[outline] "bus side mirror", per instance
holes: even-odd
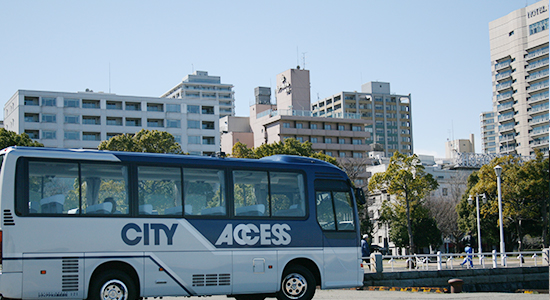
[[[356,199],[359,204],[363,205],[367,202],[366,201],[363,189],[361,188],[355,188],[355,193]]]

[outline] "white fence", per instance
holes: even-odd
[[[412,271],[458,269],[473,269],[517,267],[549,266],[550,254],[550,249],[546,249],[539,251],[507,252],[502,255],[495,250],[491,252],[481,253],[451,253],[421,254],[398,256],[383,256],[378,253],[373,253],[369,260],[365,260],[364,267],[366,272],[377,272]]]

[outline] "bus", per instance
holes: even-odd
[[[318,286],[322,289],[346,288],[362,286],[364,273],[362,269],[357,201],[364,202],[364,195],[355,188],[342,170],[327,162],[305,157],[277,155],[260,159],[243,159],[181,155],[21,147],[10,147],[0,151],[1,260],[0,293],[4,299],[58,299],[131,300],[149,297],[226,295],[241,300],[274,297],[281,300],[310,300]]]

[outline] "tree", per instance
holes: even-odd
[[[406,221],[407,234],[409,246],[409,251],[415,252],[415,247],[413,231],[413,221],[412,217],[415,216],[415,210],[422,210],[421,206],[424,199],[430,191],[437,189],[438,184],[431,174],[427,174],[416,155],[407,156],[396,151],[390,160],[387,171],[381,173],[377,173],[372,176],[369,182],[369,189],[371,192],[376,191],[385,191],[390,194],[396,196],[397,202],[393,205],[387,206],[386,215],[389,218],[393,218],[404,212],[406,218],[396,218],[398,222]],[[396,230],[391,227],[390,232]],[[395,227],[396,223],[392,221],[392,223]]]
[[[98,148],[100,150],[124,151],[133,152],[163,153],[178,154],[184,154],[179,144],[175,140],[174,136],[167,132],[155,130],[147,130],[143,129],[133,135],[131,134],[124,134],[113,137],[111,139],[101,142]]]
[[[0,128],[0,150],[12,146],[17,146],[40,147],[44,147],[44,145],[38,142],[34,141],[25,133],[18,134],[12,131],[9,131],[3,128]]]
[[[335,158],[334,158],[322,153],[316,153],[312,148],[312,144],[308,141],[302,143],[293,138],[289,138],[282,141],[269,144],[265,144],[253,149],[248,148],[245,144],[238,142],[233,146],[231,156],[237,158],[254,158],[258,159],[264,157],[280,154],[310,157],[326,161],[335,165],[339,166]]]
[[[472,195],[485,193],[489,201],[480,207],[481,229],[489,234],[483,234],[484,239],[496,244],[499,238],[498,233],[499,219],[498,221],[497,180],[494,168],[497,164],[502,167],[502,202],[504,230],[506,243],[510,251],[513,244],[510,240],[515,239],[518,243],[518,250],[522,249],[524,235],[528,234],[532,236],[541,236],[543,243],[540,247],[548,246],[548,212],[549,184],[548,158],[544,158],[541,153],[537,153],[535,159],[523,163],[518,157],[510,156],[496,158],[488,164],[481,167],[479,171],[470,175],[469,182],[474,183],[467,193]],[[475,231],[475,207],[466,205],[466,194],[457,207],[459,211],[459,226],[466,231]]]

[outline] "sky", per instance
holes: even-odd
[[[286,1],[139,1],[56,1],[0,0],[0,104],[1,108],[19,89],[72,92],[88,89],[124,95],[158,97],[179,83],[187,75],[199,70],[221,78],[222,83],[234,84],[236,116],[249,116],[249,105],[254,102],[254,88],[258,86],[276,87],[276,74],[299,65],[310,71],[312,102],[343,91],[361,91],[361,85],[370,81],[390,82],[392,94],[411,95],[414,153],[444,157],[446,140],[467,139],[474,133],[476,152],[481,153],[479,113],[491,110],[492,98],[491,69],[488,26],[490,22],[537,1],[533,0],[440,0]]]

